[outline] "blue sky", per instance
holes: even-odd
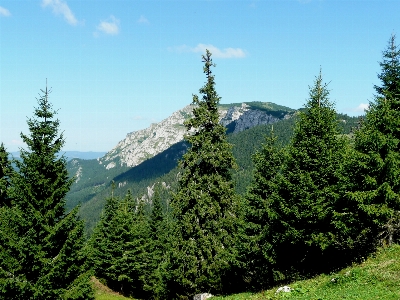
[[[92,151],[109,151],[130,132],[148,127],[151,123],[160,121],[191,102],[193,93],[198,93],[206,78],[202,72],[201,55],[207,47],[212,52],[215,64],[216,88],[224,103],[251,101],[268,101],[294,108],[302,108],[308,96],[308,90],[321,66],[324,79],[331,90],[330,99],[335,102],[338,112],[354,115],[363,114],[362,108],[373,98],[373,84],[379,84],[376,74],[380,72],[379,62],[392,32],[400,36],[400,1],[396,0],[340,0],[243,0],[239,1],[195,0],[178,1],[160,0],[135,1],[131,0],[8,0],[0,2],[0,140],[10,152],[24,146],[20,137],[20,132],[28,133],[26,119],[32,116],[40,90],[45,88],[47,78],[48,86],[52,88],[50,99],[58,114],[66,140],[65,150]]]

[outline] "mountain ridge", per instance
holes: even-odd
[[[171,146],[183,140],[186,133],[186,129],[184,125],[185,120],[193,116],[193,105],[188,105],[183,108],[174,112],[167,118],[158,123],[151,124],[148,128],[128,133],[125,139],[121,140],[114,148],[98,160],[107,170],[116,167],[118,161],[121,166],[133,167],[138,165],[144,161],[167,149]],[[268,102],[244,102],[239,104],[239,103],[221,105],[219,107],[220,122],[228,128],[228,133],[233,132],[239,132],[261,124],[271,124],[276,122],[285,117],[289,117],[295,110]]]
[[[121,144],[129,147],[129,140],[123,140],[108,153],[114,155],[110,160],[106,161],[107,154],[103,157],[95,160],[86,160],[74,159],[68,162],[68,170],[71,177],[75,175],[75,181],[67,195],[67,209],[71,209],[78,204],[81,204],[80,215],[82,219],[86,220],[86,229],[88,233],[94,227],[100,215],[106,199],[110,195],[112,182],[115,182],[114,196],[124,196],[129,189],[135,199],[142,199],[147,203],[151,203],[151,190],[156,181],[168,187],[168,191],[161,188],[163,202],[168,200],[170,191],[174,190],[179,172],[178,161],[187,150],[189,146],[183,139],[184,131],[180,140],[164,150],[154,151],[154,155],[131,167],[122,161],[124,157],[117,154],[122,153],[118,148]],[[283,110],[276,104],[277,109],[262,107],[275,105],[270,103],[247,103],[241,104],[225,105],[224,112],[221,116],[221,122],[227,127],[228,140],[233,146],[233,153],[238,164],[238,170],[232,170],[237,193],[243,195],[251,179],[253,164],[251,158],[255,151],[259,149],[264,141],[264,137],[273,127],[280,143],[287,144],[292,134],[298,110],[291,109]],[[337,114],[342,133],[349,133],[352,127],[356,126],[357,118],[341,114]],[[184,128],[183,123],[185,118],[178,116],[181,120],[178,125],[169,120],[171,128]],[[136,135],[143,134],[144,130],[126,134],[131,138]],[[152,142],[156,144],[149,134],[148,139],[150,147]],[[115,163],[112,168],[106,168],[109,163]],[[156,124],[148,128],[154,129]],[[143,142],[135,145],[141,145]]]

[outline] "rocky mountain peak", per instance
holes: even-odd
[[[104,156],[97,161],[107,169],[111,169],[118,165],[130,167],[133,167],[165,150],[171,146],[183,140],[186,133],[186,129],[184,125],[184,121],[193,116],[193,105],[189,105],[175,112],[169,117],[158,123],[151,124],[148,128],[128,133],[125,139],[121,141],[110,151]],[[221,124],[225,126],[234,125],[234,132],[239,132],[257,125],[273,123],[281,118],[270,114],[266,111],[252,108],[252,106],[244,103],[228,106],[224,105],[219,108],[220,120]]]

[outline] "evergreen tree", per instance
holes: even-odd
[[[149,238],[149,229],[148,218],[145,212],[145,207],[143,201],[139,200],[136,207],[136,212],[133,216],[133,221],[130,228],[131,239],[127,244],[123,255],[116,265],[127,274],[131,281],[131,292],[135,297],[144,298],[148,298],[150,293],[144,289],[144,287],[146,280],[146,275],[150,273],[152,267],[148,259],[148,254],[150,251],[151,242]]]
[[[145,296],[144,289],[144,279],[145,275],[148,271],[149,267],[146,260],[149,249],[148,220],[145,214],[143,201],[139,200],[137,206],[129,190],[126,197],[120,204],[113,220],[113,226],[114,230],[113,234],[114,260],[113,265],[110,269],[110,278],[112,282],[117,283],[121,288],[118,290],[127,295],[134,295],[141,298]]]
[[[108,199],[101,220],[95,229],[88,246],[88,265],[93,267],[96,276],[102,280],[104,280],[109,287],[126,295],[145,296],[144,287],[145,276],[149,271],[147,256],[149,249],[148,221],[144,211],[144,206],[141,200],[137,206],[129,190],[123,201],[113,196]]]
[[[393,33],[389,40],[387,48],[383,52],[383,61],[379,63],[382,70],[378,77],[381,81],[381,86],[375,85],[374,87],[378,94],[377,97],[384,98],[400,98],[400,47],[396,43],[396,37]]]
[[[202,57],[205,64],[203,70],[206,75],[207,81],[200,91],[203,97],[193,96],[193,111],[194,117],[186,121],[185,125],[189,133],[185,138],[191,146],[180,162],[181,172],[178,189],[172,200],[173,211],[176,224],[176,239],[172,251],[172,267],[171,275],[175,284],[170,286],[170,290],[175,296],[182,295],[189,295],[200,292],[222,293],[225,284],[231,281],[229,277],[232,266],[235,260],[234,239],[236,227],[236,203],[231,174],[231,170],[235,164],[230,145],[226,139],[225,129],[219,122],[218,105],[220,98],[215,89],[215,82],[211,69],[214,65],[211,58],[211,54],[208,50]]]
[[[387,48],[383,53],[383,60],[380,64],[382,71],[378,76],[381,81],[381,86],[374,86],[377,92],[366,113],[364,121],[356,132],[354,141],[355,153],[347,165],[347,171],[351,176],[347,186],[348,192],[345,199],[353,206],[349,212],[343,216],[343,222],[355,221],[352,231],[354,246],[368,252],[374,250],[378,241],[378,237],[389,244],[398,239],[398,232],[394,232],[394,227],[399,221],[398,211],[400,210],[400,86],[400,49],[395,42],[395,36],[391,35]]]
[[[48,99],[49,92],[46,86],[44,93],[38,100],[39,107],[35,109],[34,117],[27,120],[30,135],[21,134],[22,139],[27,145],[29,150],[21,150],[21,160],[14,160],[18,171],[12,178],[10,191],[11,199],[11,207],[2,217],[1,230],[6,232],[3,242],[1,258],[5,257],[12,258],[0,262],[3,267],[0,282],[0,294],[3,299],[93,299],[91,286],[89,282],[89,273],[84,273],[83,264],[85,258],[81,250],[84,244],[83,229],[83,222],[77,219],[77,207],[67,214],[65,210],[65,196],[74,180],[68,178],[65,157],[56,158],[65,142],[62,134],[58,135],[59,121],[53,119],[56,112],[52,110],[52,106]]]
[[[324,83],[320,72],[310,90],[310,95],[304,110],[300,115],[294,131],[294,135],[287,149],[287,153],[277,184],[279,197],[270,197],[268,209],[269,220],[267,226],[269,241],[273,246],[267,255],[272,260],[271,275],[275,280],[288,279],[298,276],[308,276],[335,267],[340,259],[335,251],[337,230],[336,222],[333,218],[340,195],[339,190],[339,184],[341,177],[341,167],[345,152],[345,141],[338,137],[338,124],[335,111],[332,104],[329,100],[329,91]]]
[[[154,193],[152,197],[152,208],[149,223],[149,250],[147,254],[148,258],[148,267],[149,265],[148,273],[144,276],[145,282],[144,289],[150,293],[154,299],[164,299],[166,295],[166,288],[163,276],[164,272],[166,272],[165,268],[166,254],[168,252],[170,243],[169,238],[170,232],[168,228],[167,217],[163,212],[162,206],[161,204],[160,189],[159,185],[155,184],[154,189]]]
[[[272,129],[269,135],[265,137],[265,142],[262,146],[261,150],[257,151],[252,157],[254,165],[252,182],[248,188],[244,201],[244,218],[243,231],[239,240],[240,255],[242,263],[244,263],[244,278],[250,288],[256,289],[265,288],[272,283],[270,276],[270,269],[271,262],[268,251],[271,247],[271,243],[268,228],[269,219],[274,217],[269,214],[269,204],[276,195],[278,188],[276,179],[282,167],[283,157],[283,149],[276,146],[277,138]]]
[[[10,206],[11,204],[11,198],[10,200],[8,193],[9,195],[10,182],[13,171],[11,164],[11,163],[8,158],[8,154],[5,148],[3,142],[0,146],[0,207],[3,206]]]
[[[109,278],[108,271],[113,265],[115,256],[114,249],[114,240],[112,239],[114,235],[113,221],[119,205],[120,199],[114,196],[115,185],[112,181],[112,189],[111,196],[106,199],[106,203],[100,220],[95,228],[87,245],[87,254],[88,258],[87,263],[87,267],[93,269],[94,273],[97,278],[107,280]]]

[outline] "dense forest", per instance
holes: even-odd
[[[95,217],[86,219],[93,229],[86,237],[84,223],[79,216],[77,202],[66,206],[66,195],[76,180],[68,175],[66,158],[57,156],[65,141],[49,99],[50,89],[43,90],[33,117],[28,119],[29,134],[20,134],[28,149],[21,149],[20,160],[9,160],[5,146],[0,146],[0,299],[94,299],[89,277],[95,276],[110,288],[125,295],[143,299],[188,299],[199,293],[226,294],[247,290],[258,291],[275,285],[334,271],[374,253],[378,247],[397,243],[400,218],[400,49],[393,34],[380,62],[379,85],[374,86],[375,92],[364,117],[355,122],[353,118],[338,114],[329,97],[330,91],[320,69],[309,89],[309,96],[303,108],[292,117],[272,125],[254,127],[242,133],[227,135],[227,129],[219,123],[218,107],[220,99],[215,88],[212,56],[208,49],[202,57],[206,82],[193,97],[194,116],[185,122],[188,133],[184,141],[171,148],[171,161],[160,164],[165,155],[160,155],[115,177],[131,179],[133,173],[141,174],[141,182],[130,182],[122,195],[113,183],[99,195],[104,198],[97,208],[86,206],[86,210],[104,209],[98,222]],[[152,186],[152,193],[148,198],[140,196],[146,186]]]

